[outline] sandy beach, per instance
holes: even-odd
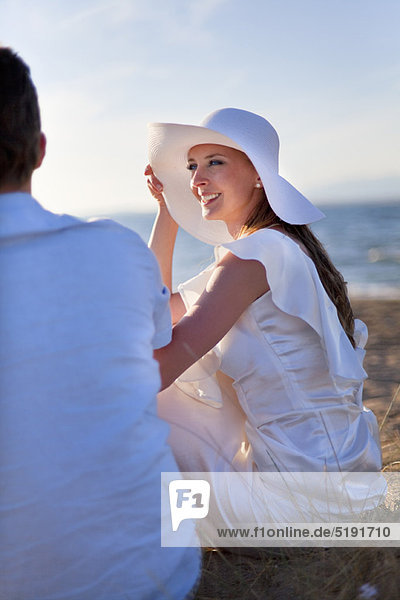
[[[367,407],[372,409],[376,415],[381,428],[381,434],[383,465],[386,470],[400,471],[400,394],[395,400],[385,420],[385,415],[400,384],[400,300],[353,300],[352,305],[356,317],[362,319],[368,326],[369,334],[364,365],[368,375],[364,388],[364,402]]]
[[[226,550],[205,552],[201,582],[194,600],[307,600],[347,600],[368,598],[386,600],[398,600],[400,584],[400,548],[372,548],[284,548],[271,554],[267,549],[254,556],[233,554]],[[367,324],[369,333],[364,366],[369,376],[364,387],[364,404],[376,413],[381,430],[383,469],[393,471],[400,471],[400,392],[393,401],[400,384],[400,345],[399,340],[400,318],[400,300],[355,299],[352,303],[355,315]]]

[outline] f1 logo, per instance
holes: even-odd
[[[198,519],[205,518],[209,512],[210,489],[210,484],[204,480],[174,480],[169,483],[169,495],[171,515],[172,527],[173,531],[177,531],[182,520],[187,519]]]

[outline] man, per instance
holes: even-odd
[[[169,342],[171,326],[166,293],[154,257],[136,234],[109,220],[87,222],[46,211],[31,196],[31,175],[44,159],[46,142],[41,130],[37,96],[27,65],[8,48],[0,49],[0,597],[9,600],[131,600],[185,598],[198,576],[199,562],[197,548],[160,548],[160,472],[178,470],[166,441],[169,429],[156,415],[156,396],[160,383],[157,364],[152,357],[153,349]]]

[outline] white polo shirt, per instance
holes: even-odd
[[[163,288],[156,260],[138,235],[109,220],[84,222],[70,216],[53,214],[43,209],[28,193],[0,194],[0,597],[10,600],[128,600],[184,598],[198,576],[199,562],[197,548],[160,548],[160,472],[178,470],[166,440],[169,427],[156,416],[156,394],[160,385],[159,369],[151,351],[169,342],[171,331],[167,289]]]

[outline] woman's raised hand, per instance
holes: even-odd
[[[150,164],[145,167],[144,174],[147,179],[147,185],[150,192],[155,199],[156,199],[160,206],[165,207],[165,201],[162,193],[163,191],[163,186],[161,182],[157,178],[154,174],[153,170]]]
[[[158,209],[149,241],[149,246],[154,253],[158,261],[164,283],[171,291],[172,287],[172,259],[175,241],[178,229],[178,226],[170,214],[163,195],[163,186],[154,173],[151,165],[147,165],[144,171],[147,181],[147,185],[151,194],[157,201],[158,205]],[[172,305],[173,299],[178,294],[172,294],[171,299],[171,311],[174,319],[174,310]],[[184,306],[181,312],[185,312]]]

